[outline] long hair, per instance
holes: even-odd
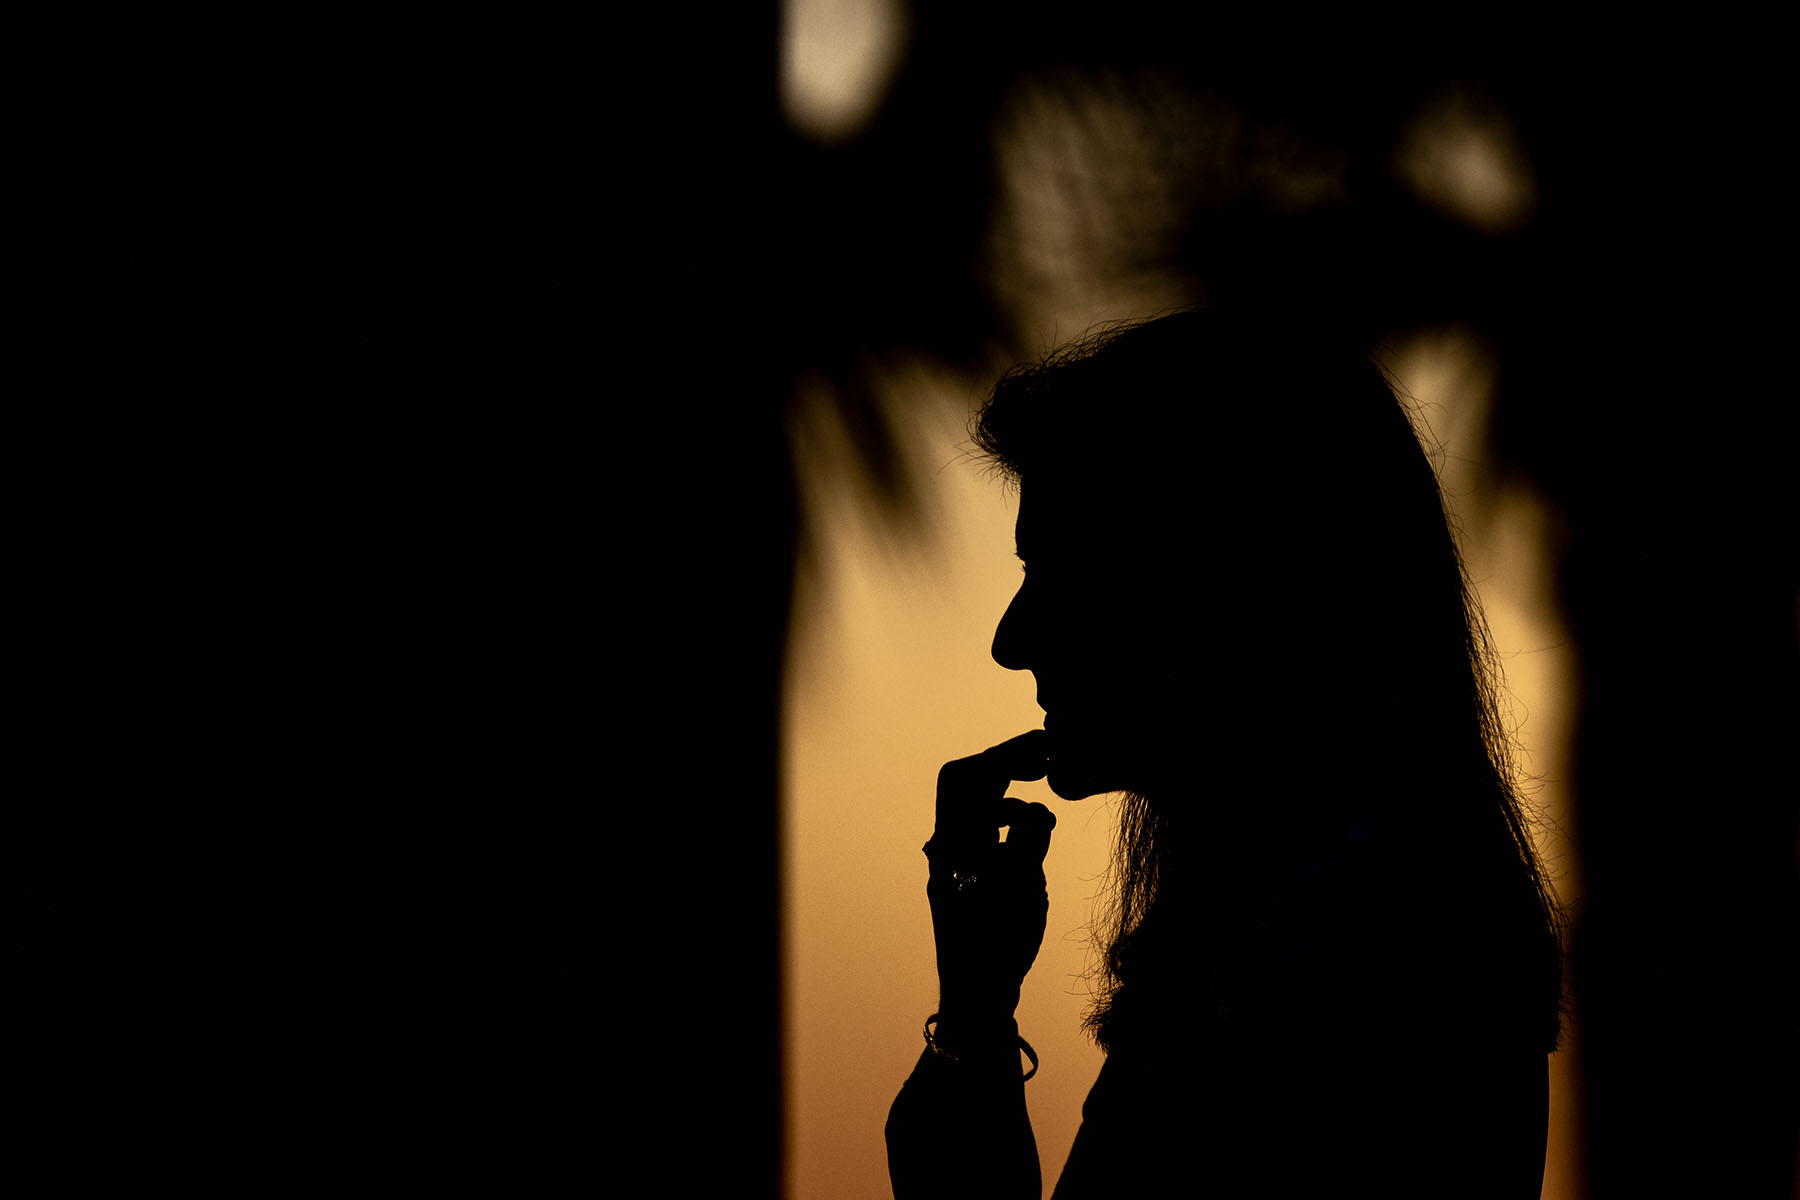
[[[1207,966],[1206,1004],[1248,1004],[1258,958],[1295,955],[1295,944],[1316,942],[1320,914],[1353,892],[1403,940],[1423,941],[1438,961],[1551,1050],[1559,1040],[1562,999],[1559,910],[1533,847],[1500,703],[1502,683],[1486,624],[1451,530],[1436,476],[1390,383],[1364,352],[1310,326],[1270,314],[1192,311],[1106,330],[1005,376],[975,418],[971,437],[989,461],[1012,480],[1093,477],[1119,539],[1145,567],[1116,582],[1122,590],[1180,587],[1198,566],[1211,583],[1195,590],[1191,621],[1209,631],[1206,695],[1183,718],[1196,731],[1194,795],[1123,792],[1108,902],[1097,917],[1104,944],[1089,1027],[1101,1045],[1193,998],[1194,964]],[[1175,556],[1187,576],[1157,565]]]

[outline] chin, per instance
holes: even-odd
[[[1065,721],[1049,734],[1046,781],[1051,790],[1064,800],[1075,801],[1120,790],[1116,767],[1119,760],[1115,739],[1094,737],[1093,726],[1084,723],[1070,724]]]
[[[1106,793],[1117,789],[1098,783],[1093,775],[1077,767],[1062,767],[1051,761],[1048,767],[1046,782],[1052,791],[1064,800],[1075,801]]]

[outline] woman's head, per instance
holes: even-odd
[[[1103,1012],[1124,976],[1125,953],[1154,903],[1165,911],[1206,884],[1225,889],[1305,863],[1307,850],[1357,827],[1454,857],[1475,846],[1526,885],[1547,929],[1552,911],[1519,816],[1483,620],[1465,579],[1434,472],[1390,383],[1363,351],[1310,324],[1266,312],[1191,311],[1104,332],[1004,377],[975,421],[975,444],[1020,490],[1018,546],[1026,578],[994,635],[995,660],[1034,673],[1050,739],[1049,784],[1063,798],[1124,792],[1117,872],[1119,891]]]
[[[1470,680],[1463,581],[1431,468],[1385,378],[1357,349],[1265,314],[1187,312],[1104,334],[1004,378],[978,419],[975,441],[1020,487],[1018,539],[1026,580],[995,634],[994,655],[1005,666],[1034,672],[1052,736],[1052,784],[1060,792],[1153,790],[1181,779],[1266,770],[1242,756],[1279,745],[1306,746],[1314,758],[1335,757],[1384,727],[1390,740],[1443,710],[1443,689]]]

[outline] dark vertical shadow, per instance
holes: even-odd
[[[89,445],[116,438],[130,470],[107,477],[117,588],[105,597],[126,648],[94,690],[120,697],[116,753],[143,880],[107,908],[106,931],[129,930],[130,960],[104,959],[108,1023],[126,1054],[102,1065],[126,1097],[110,1163],[202,1187],[542,1192],[654,1183],[674,1195],[769,1195],[777,1190],[781,1133],[775,728],[793,519],[781,426],[779,244],[762,218],[775,199],[774,11],[759,8],[684,30],[625,14],[565,24],[483,14],[245,22],[190,44],[163,27],[136,46],[158,78],[117,103],[135,159],[125,206],[176,261],[140,305],[128,354],[103,337],[135,426],[97,417]],[[112,1116],[91,1125],[92,1141],[113,1146]]]
[[[1797,1052],[1796,770],[1791,749],[1800,681],[1796,650],[1796,524],[1782,480],[1791,473],[1795,430],[1783,338],[1760,281],[1768,263],[1792,260],[1766,152],[1779,133],[1772,69],[1740,36],[1715,29],[1596,71],[1570,63],[1521,110],[1544,178],[1543,224],[1530,273],[1545,284],[1523,294],[1507,333],[1499,431],[1501,448],[1563,508],[1560,584],[1582,663],[1576,790],[1586,898],[1572,960],[1584,1057],[1588,1175],[1594,1197],[1652,1194],[1790,1195],[1794,1186]]]

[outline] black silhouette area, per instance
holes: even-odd
[[[1532,850],[1495,706],[1498,681],[1480,610],[1461,565],[1432,467],[1387,380],[1358,347],[1291,313],[1191,311],[1106,333],[1004,378],[978,419],[976,443],[1021,489],[1016,545],[1027,575],[994,635],[994,659],[1035,676],[1045,726],[943,768],[928,859],[940,983],[940,1015],[886,1126],[895,1197],[1038,1197],[1042,1186],[1023,1085],[1014,1006],[1045,929],[1043,860],[1056,820],[1044,806],[1003,798],[1008,781],[1042,778],[1065,800],[1123,792],[1109,941],[1090,1029],[1108,1054],[1054,1195],[1060,1198],[1184,1195],[1537,1197],[1547,1131],[1547,1058],[1558,1044],[1563,998],[1557,909]]]

